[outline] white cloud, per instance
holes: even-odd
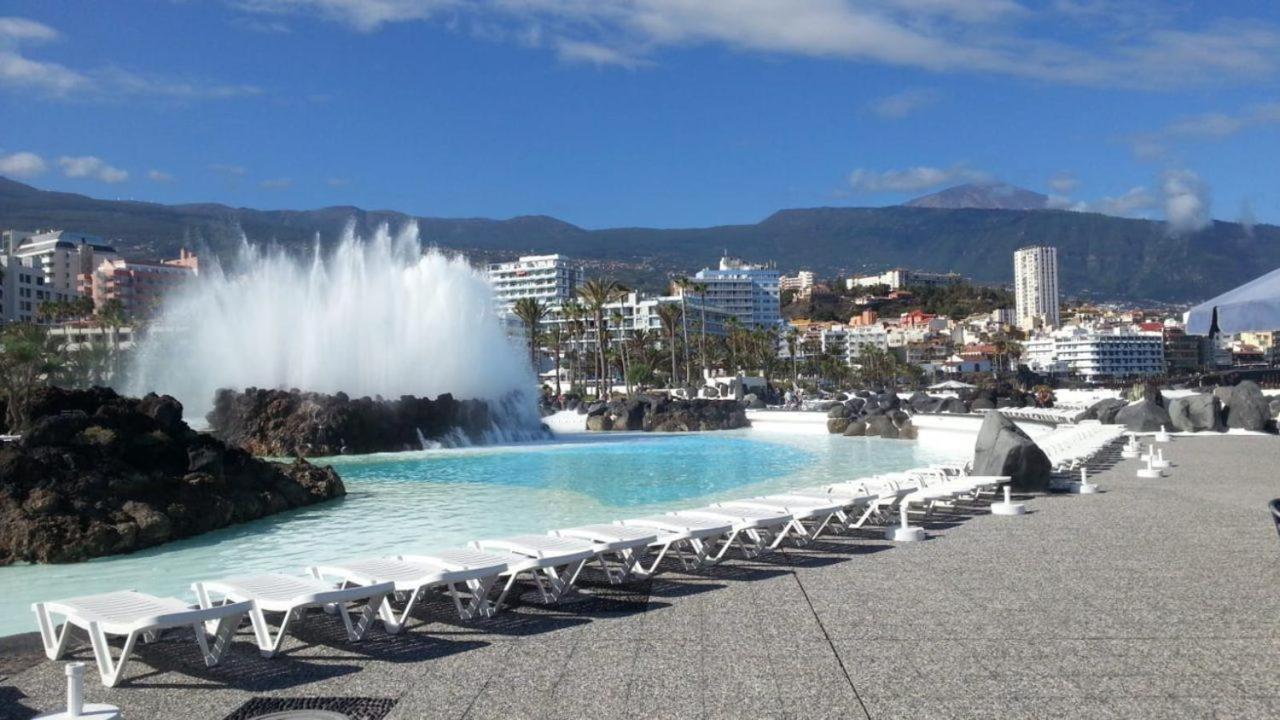
[[[290,187],[293,185],[293,181],[288,178],[277,178],[273,179],[267,179],[260,181],[259,186],[264,189],[285,189]]]
[[[1128,14],[1137,19],[1108,25],[1099,21],[1113,3],[1074,1],[1031,5],[1009,0],[594,0],[227,0],[253,13],[307,13],[369,32],[391,23],[439,18],[449,27],[485,28],[484,36],[529,43],[521,38],[536,37],[535,45],[553,48],[564,59],[634,67],[665,48],[710,45],[757,53],[804,56],[914,68],[942,73],[965,72],[1014,76],[1067,84],[1175,89],[1194,84],[1218,84],[1274,77],[1280,69],[1280,30],[1264,20],[1223,18],[1192,24],[1176,12]]]
[[[1187,169],[1174,169],[1165,172],[1162,178],[1161,187],[1166,223],[1171,234],[1183,234],[1200,230],[1211,224],[1209,188],[1196,173]]]
[[[103,160],[95,156],[60,156],[57,161],[58,165],[62,167],[64,175],[70,178],[92,178],[108,183],[115,183],[122,182],[128,178],[128,172],[107,163]]]
[[[1052,176],[1049,180],[1048,185],[1051,190],[1058,195],[1067,196],[1071,195],[1079,187],[1079,181],[1073,173],[1065,171],[1060,171]]]
[[[619,50],[595,43],[569,40],[561,40],[556,43],[557,54],[560,59],[569,62],[583,62],[600,66],[617,66],[627,68],[633,68],[650,63]]]
[[[235,4],[248,11],[278,14],[299,11],[313,11],[327,19],[345,23],[363,31],[373,31],[388,23],[428,19],[439,11],[464,4],[458,0],[233,0]]]
[[[48,97],[68,99],[107,99],[122,96],[150,96],[175,99],[216,99],[259,94],[261,90],[253,86],[182,81],[146,75],[112,67],[78,70],[57,62],[32,58],[26,51],[32,46],[61,40],[61,34],[51,26],[24,18],[0,16],[0,87],[25,92],[36,92]]]
[[[939,100],[940,94],[934,89],[922,88],[908,89],[871,101],[867,107],[871,112],[884,119],[901,119],[935,103]]]
[[[39,155],[29,152],[18,152],[7,155],[0,156],[0,175],[15,177],[33,177],[43,173],[46,169],[46,163]]]
[[[1218,112],[1205,113],[1180,118],[1153,132],[1141,133],[1129,139],[1134,155],[1141,159],[1160,159],[1169,155],[1169,145],[1189,141],[1202,141],[1223,140],[1251,129],[1280,124],[1280,100],[1249,105],[1234,113]]]
[[[915,192],[930,189],[944,185],[968,182],[979,182],[991,180],[988,174],[962,166],[953,166],[949,168],[941,168],[926,166],[919,166],[910,168],[880,171],[858,168],[849,175],[849,184],[855,192],[869,193],[884,192]]]
[[[155,169],[150,169],[147,173],[147,177],[150,181],[164,183],[171,182],[174,178],[170,173]]]
[[[1154,190],[1146,186],[1135,186],[1119,196],[1109,196],[1090,201],[1072,199],[1062,195],[1050,196],[1050,207],[1083,212],[1091,212],[1123,217],[1156,217],[1162,212],[1170,234],[1179,235],[1201,230],[1211,223],[1211,201],[1209,187],[1196,173],[1188,169],[1169,169],[1162,174]]]

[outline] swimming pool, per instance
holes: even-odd
[[[194,600],[188,586],[197,580],[272,570],[295,572],[315,562],[373,555],[441,549],[479,539],[617,519],[701,505],[712,501],[902,469],[960,457],[956,446],[943,442],[912,442],[755,429],[702,434],[575,434],[538,444],[389,454],[329,459],[348,486],[348,497],[131,554],[66,565],[17,565],[0,569],[0,636],[35,630],[31,602],[127,588]]]

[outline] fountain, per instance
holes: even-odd
[[[188,418],[201,418],[211,408],[218,388],[246,389],[250,387],[391,398],[407,395],[426,397],[449,393],[458,398],[489,401],[494,417],[494,432],[485,435],[510,441],[543,434],[535,402],[536,379],[523,352],[512,343],[493,307],[491,290],[485,277],[460,257],[450,257],[433,248],[423,251],[415,222],[393,235],[384,224],[368,239],[357,237],[350,225],[331,251],[322,251],[318,243],[308,259],[244,242],[236,260],[225,270],[213,262],[198,280],[170,298],[142,343],[127,374],[130,394],[152,391],[174,395],[183,403]]]

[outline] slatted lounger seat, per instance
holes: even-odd
[[[789,527],[799,545],[816,538],[834,522],[844,510],[842,504],[831,500],[802,499],[792,496],[775,496],[773,497],[759,497],[713,504],[714,507],[729,508],[753,508],[790,514],[793,518]]]
[[[718,563],[730,545],[730,538],[735,532],[732,523],[721,520],[696,519],[669,515],[658,515],[617,521],[617,525],[655,530],[659,533],[650,547],[658,552],[647,568],[642,567],[637,570],[638,574],[647,576],[656,573],[668,552],[672,552],[685,570],[695,570]]]
[[[572,589],[583,566],[598,554],[596,547],[590,542],[540,535],[521,535],[502,539],[477,541],[471,544],[474,548],[503,557],[509,566],[504,575],[507,581],[496,603],[500,607],[517,580],[522,577],[534,581],[543,602],[549,604],[557,602]]]
[[[231,602],[251,602],[253,607],[249,614],[257,644],[263,657],[270,658],[281,649],[290,622],[315,609],[334,609],[342,619],[349,641],[362,640],[374,622],[386,596],[394,590],[391,582],[340,588],[315,577],[303,577],[273,573],[259,575],[198,582],[191,586],[202,608],[218,607]],[[266,617],[267,612],[284,614],[274,635]],[[364,603],[354,622],[348,604]]]
[[[50,660],[59,660],[65,652],[69,626],[74,625],[88,632],[103,685],[110,687],[117,685],[139,637],[149,641],[157,639],[162,631],[182,627],[191,627],[207,667],[217,665],[230,643],[235,630],[252,608],[252,603],[238,602],[207,609],[194,609],[176,598],[162,597],[131,591],[119,591],[63,600],[37,603],[33,605],[46,655]],[[126,636],[125,643],[118,659],[112,657],[107,635]],[[213,642],[206,637],[206,622],[214,625]],[[63,616],[61,627],[55,628],[55,616]]]
[[[596,559],[610,584],[619,584],[630,580],[641,566],[640,562],[650,545],[657,541],[656,531],[613,524],[593,524],[551,531],[550,536],[586,541],[595,545],[597,552]]]
[[[363,586],[391,583],[398,599],[406,602],[398,616],[392,606],[391,598],[386,598],[381,607],[380,616],[387,631],[395,634],[403,628],[415,607],[429,591],[439,589],[451,598],[461,620],[469,620],[477,616],[488,617],[496,612],[496,606],[489,598],[490,592],[502,574],[508,569],[506,556],[487,553],[468,548],[446,550],[427,555],[406,555],[389,558],[375,558],[345,561],[315,566],[309,570],[315,577],[336,579],[344,586]]]
[[[747,558],[752,558],[775,549],[788,535],[793,519],[789,513],[771,510],[748,508],[722,508],[713,506],[699,509],[669,513],[677,517],[711,521],[730,522],[734,531],[726,542],[726,547],[722,549],[721,556],[728,547],[736,544]]]

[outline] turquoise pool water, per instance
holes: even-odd
[[[746,430],[723,433],[666,435],[574,435],[542,444],[390,454],[331,460],[349,489],[346,498],[132,554],[70,565],[25,565],[0,568],[0,636],[35,630],[31,602],[126,588],[193,599],[188,586],[197,580],[267,570],[296,571],[317,561],[446,548],[478,539],[616,519],[701,505],[712,501],[902,469],[957,458],[955,449],[944,444]]]

